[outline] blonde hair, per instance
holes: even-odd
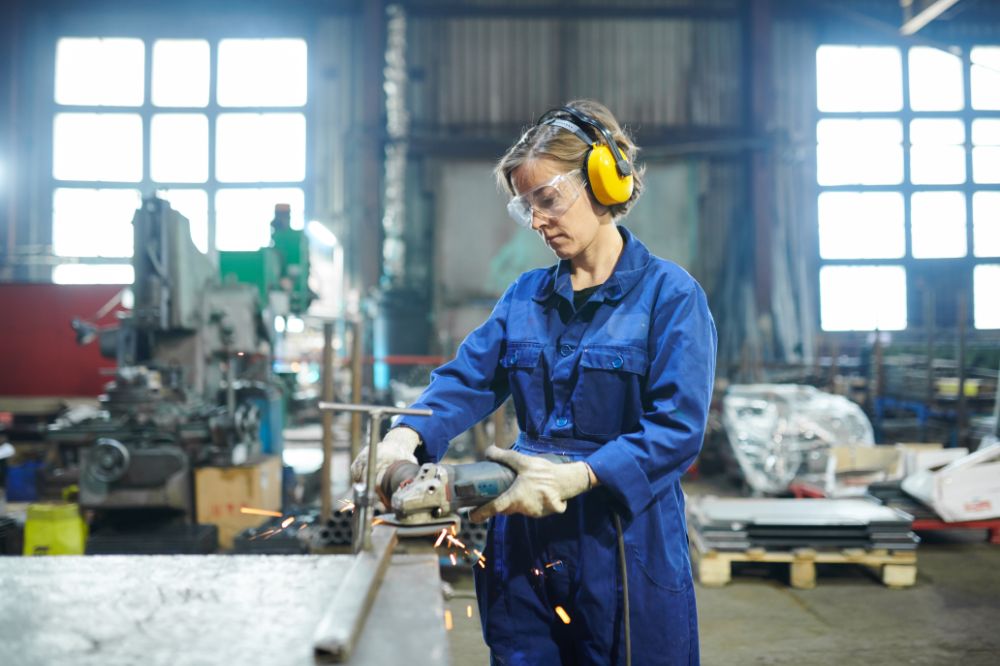
[[[497,164],[494,171],[498,187],[509,196],[516,195],[511,178],[512,172],[524,164],[536,159],[549,159],[566,166],[566,171],[583,170],[584,159],[590,147],[572,132],[557,126],[536,124],[526,130],[515,144],[511,146]],[[607,108],[599,102],[584,99],[568,102],[565,106],[573,107],[597,120],[605,126],[620,149],[633,167],[633,192],[628,201],[608,207],[613,219],[619,219],[625,216],[642,193],[644,168],[637,168],[635,161],[639,149]],[[584,130],[589,136],[597,131],[586,126]],[[598,137],[598,141],[604,142],[603,137]]]

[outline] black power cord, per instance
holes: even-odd
[[[617,533],[618,545],[618,551],[621,573],[623,592],[624,628],[625,651],[626,656],[625,660],[626,666],[631,666],[630,612],[627,569],[625,555],[624,541],[620,518],[616,512],[612,512],[612,515]]]

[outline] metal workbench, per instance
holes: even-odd
[[[272,556],[240,555],[236,556],[162,556],[0,557],[0,663],[27,666],[67,663],[108,666],[133,664],[178,666],[221,664],[314,665],[313,634],[334,592],[344,578],[353,558],[349,555]],[[449,663],[438,563],[434,554],[398,555],[394,555],[349,665],[402,664],[436,666]]]

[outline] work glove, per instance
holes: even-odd
[[[486,452],[486,457],[509,467],[517,473],[517,477],[509,489],[494,500],[474,510],[469,517],[472,522],[480,523],[497,514],[521,514],[532,517],[539,517],[565,512],[568,500],[590,489],[592,472],[585,462],[555,463],[543,458],[525,455],[514,451],[501,449],[491,445]]]
[[[414,463],[418,463],[414,453],[421,442],[419,435],[416,431],[404,426],[391,429],[381,441],[376,449],[376,488],[380,483],[382,474],[393,463],[400,460],[406,460]],[[365,481],[368,456],[368,446],[364,446],[351,466],[352,480],[356,483]]]

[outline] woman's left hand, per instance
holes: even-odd
[[[486,458],[506,465],[518,473],[515,481],[507,491],[491,502],[476,509],[469,515],[472,522],[480,523],[497,514],[521,514],[533,517],[541,517],[556,513],[563,513],[566,509],[566,501],[588,490],[592,485],[593,473],[585,462],[555,463],[545,459],[491,446],[486,451]]]

